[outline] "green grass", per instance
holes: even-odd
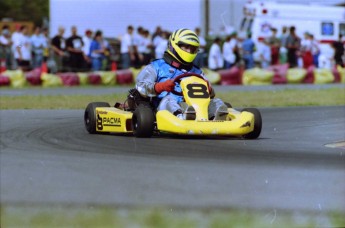
[[[8,206],[1,209],[1,227],[24,227],[28,228],[65,227],[70,227],[95,228],[100,227],[104,228],[109,227],[133,227],[156,228],[195,228],[199,227],[222,228],[234,227],[239,228],[254,227],[258,228],[262,227],[266,228],[271,227],[343,227],[345,224],[345,217],[340,213],[313,213],[287,212],[276,210],[262,211],[240,210],[214,210],[188,209],[188,210],[168,208],[122,208],[100,207],[88,206],[90,207],[50,206]]]
[[[312,90],[289,89],[274,91],[235,91],[223,93],[217,93],[217,96],[225,101],[230,102],[235,107],[273,107],[296,106],[330,106],[345,105],[345,92],[343,88],[328,88],[330,89]],[[109,94],[105,95],[76,95],[26,96],[2,96],[0,99],[0,109],[80,109],[84,109],[88,103],[96,101],[104,101],[113,104],[117,101],[122,103],[125,99],[127,94]]]

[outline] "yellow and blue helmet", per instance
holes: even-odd
[[[175,31],[170,35],[168,43],[167,52],[171,55],[179,62],[183,64],[187,64],[192,63],[196,56],[198,52],[200,44],[199,39],[195,32],[191,30],[187,29],[179,29]]]

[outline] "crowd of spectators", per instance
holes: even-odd
[[[65,37],[65,27],[59,27],[56,35],[50,38],[48,34],[48,29],[36,27],[30,36],[27,26],[17,26],[15,31],[11,33],[8,26],[3,27],[0,36],[0,62],[8,69],[21,69],[26,70],[41,67],[44,62],[51,72],[61,72],[72,71],[77,72],[88,71],[109,70],[111,61],[116,62],[119,68],[126,69],[130,67],[140,67],[147,64],[151,61],[162,57],[167,47],[170,32],[158,26],[153,33],[140,26],[135,29],[133,26],[129,25],[126,32],[121,36],[119,48],[115,49],[103,35],[101,30],[96,31],[86,30],[83,35],[79,35],[76,25],[71,27],[71,36]],[[257,44],[249,33],[245,38],[239,37],[235,31],[225,37],[214,37],[207,41],[201,34],[200,28],[195,28],[195,33],[199,36],[200,44],[200,49],[196,58],[194,64],[200,67],[207,67],[213,70],[228,69],[236,65],[249,69],[257,66],[265,69],[271,65],[288,63],[290,67],[302,67],[306,68],[313,64],[316,68],[320,66],[320,45],[313,35],[305,31],[303,39],[297,36],[295,26],[289,28],[283,27],[279,37],[276,28],[271,28],[271,34],[268,38],[260,39]],[[340,34],[339,40],[332,43],[334,53],[332,64],[344,65],[344,43]],[[111,59],[112,55],[118,55],[117,59]]]
[[[65,27],[59,27],[56,35],[50,38],[48,34],[48,29],[45,28],[35,27],[32,35],[29,34],[27,25],[17,26],[15,31],[11,33],[8,26],[3,26],[0,37],[0,62],[8,69],[21,69],[25,71],[35,68],[41,67],[44,63],[50,72],[65,72],[69,71],[74,72],[79,72],[95,70],[106,70],[109,59],[110,53],[112,49],[107,40],[103,38],[101,31],[96,31],[86,30],[84,36],[80,36],[76,26],[71,26],[71,36],[65,38]]]
[[[330,45],[333,50],[333,56],[321,55],[320,44],[319,42],[315,40],[313,34],[305,31],[303,39],[297,36],[295,26],[288,27],[283,27],[281,34],[278,38],[276,28],[271,28],[271,35],[266,38],[260,38],[257,44],[254,41],[250,33],[248,33],[246,38],[239,38],[236,32],[232,33],[225,38],[223,43],[220,37],[215,37],[208,54],[208,67],[214,70],[230,68],[235,65],[241,65],[248,69],[255,67],[267,68],[272,65],[283,64],[288,63],[290,68],[296,67],[307,68],[312,65],[316,67],[329,68],[335,65],[340,65],[344,67],[345,56],[344,47],[344,41],[341,34],[338,40],[331,43]]]

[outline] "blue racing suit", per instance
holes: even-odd
[[[152,98],[152,101],[158,111],[161,110],[167,110],[172,113],[174,113],[179,110],[181,110],[181,106],[178,104],[184,101],[182,96],[179,96],[169,92],[165,91],[159,94],[157,94],[154,88],[155,83],[163,82],[169,79],[173,79],[180,75],[188,72],[191,73],[195,73],[203,76],[203,73],[201,69],[195,66],[189,67],[189,70],[182,69],[173,65],[177,64],[179,63],[174,62],[170,65],[164,58],[162,59],[155,60],[145,67],[138,75],[136,82],[136,88],[143,97],[147,97]],[[219,98],[215,98],[211,100],[209,107],[209,116],[213,116],[217,109],[224,104]],[[176,85],[175,88],[176,91],[181,91],[180,85]]]

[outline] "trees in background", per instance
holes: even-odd
[[[13,21],[30,21],[39,26],[44,26],[43,21],[44,18],[49,19],[49,0],[0,0],[0,20],[6,18],[13,19]]]

